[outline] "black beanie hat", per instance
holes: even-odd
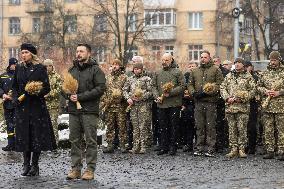
[[[31,52],[32,54],[37,55],[37,51],[35,46],[29,43],[23,43],[21,46],[21,50],[27,50]]]
[[[18,63],[18,60],[15,58],[10,58],[9,61],[9,66],[14,65]]]

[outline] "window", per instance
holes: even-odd
[[[203,13],[201,12],[192,12],[190,13],[189,14],[189,29],[202,29],[203,27]]]
[[[167,25],[175,25],[176,21],[175,22],[176,16],[176,14],[172,11],[164,11],[152,12],[150,11],[145,13],[145,25],[154,25],[158,26]]]
[[[19,57],[19,52],[20,52],[19,48],[15,47],[11,47],[10,49],[9,47],[9,58],[12,58],[13,57],[18,59]]]
[[[107,30],[107,18],[106,16],[101,14],[102,15],[99,15],[95,16],[95,31],[102,32],[106,32]]]
[[[21,3],[21,1],[19,0],[9,0],[9,4],[12,5],[20,5]]]
[[[137,14],[130,14],[128,19],[129,23],[129,31],[132,32],[136,31],[137,29]]]
[[[16,17],[13,17],[9,19],[9,34],[14,34],[12,35],[19,34],[21,29],[20,28],[20,18]]]
[[[190,45],[188,46],[189,52],[189,61],[198,61],[200,60],[200,56],[203,50],[203,46],[201,45]]]
[[[98,47],[95,49],[95,56],[98,63],[102,63],[106,62],[106,47],[102,46]]]
[[[228,60],[232,60],[231,59],[232,48],[231,47],[227,47],[226,55],[226,59]]]
[[[170,53],[172,56],[174,53],[174,46],[165,46],[165,53]]]
[[[130,60],[134,57],[132,56],[138,56],[138,47],[137,46],[133,46],[129,48],[128,56],[128,60]]]
[[[252,19],[251,18],[247,18],[244,20],[244,24],[243,29],[244,34],[249,35],[253,34],[252,33],[252,27],[253,29],[252,23]]]
[[[34,33],[39,33],[40,31],[40,21],[41,23],[40,18],[33,18],[33,24],[32,28],[33,26],[32,31]]]
[[[154,45],[156,46],[152,46],[151,52],[152,50],[152,60],[156,60],[160,59],[161,51],[159,50],[161,50],[160,46]]]
[[[64,28],[65,28],[65,32],[68,33],[76,33],[77,31],[77,17],[74,15],[69,15],[65,17]]]

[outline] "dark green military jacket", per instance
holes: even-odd
[[[105,90],[106,86],[106,80],[104,72],[100,69],[96,61],[90,58],[88,62],[80,66],[78,62],[74,62],[73,66],[69,69],[69,73],[77,80],[79,85],[77,95],[82,108],[81,110],[77,110],[76,107],[76,103],[75,103],[70,100],[69,101],[68,106],[68,110],[67,108],[68,113],[93,113],[98,114],[99,112],[99,106],[100,98],[103,94]],[[69,99],[69,95],[63,94],[66,99]]]
[[[184,81],[182,72],[177,68],[172,66],[168,68],[160,70],[155,74],[153,76],[153,95],[155,99],[162,95],[163,93],[162,86],[166,83],[171,82],[175,85],[169,94],[170,96],[165,98],[162,103],[157,103],[158,108],[178,107],[182,105],[182,99],[184,88]]]
[[[208,63],[208,64],[200,66],[196,68],[191,71],[188,85],[188,89],[190,94],[194,95],[195,92],[199,92],[203,90],[204,85],[207,83],[215,83],[217,88],[216,87],[216,91],[212,94],[202,98],[203,99],[198,99],[198,101],[211,102],[217,102],[217,101],[219,97],[219,87],[223,80],[224,79],[221,70],[215,66],[214,66],[212,62]]]

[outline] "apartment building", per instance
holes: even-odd
[[[133,38],[138,26],[137,22],[143,20],[143,26],[140,33],[142,37],[130,44],[130,48],[124,51],[128,53],[128,59],[135,55],[139,55],[143,56],[145,62],[154,63],[159,62],[162,54],[168,52],[172,54],[178,63],[185,63],[191,61],[199,61],[200,52],[205,49],[210,51],[214,55],[218,55],[223,59],[233,59],[233,20],[229,14],[234,5],[234,1],[208,0],[201,0],[197,1],[189,0],[139,0],[128,14],[128,37]],[[105,3],[108,7],[110,1],[100,0],[2,0],[0,18],[0,34],[2,69],[6,66],[5,64],[10,57],[14,57],[18,58],[20,44],[24,41],[31,41],[36,43],[41,50],[41,56],[47,58],[59,50],[51,47],[55,44],[65,50],[61,55],[64,58],[74,55],[71,49],[71,47],[81,40],[90,42],[94,44],[94,55],[100,64],[107,63],[114,58],[119,52],[125,50],[117,48],[118,38],[114,31],[110,31],[113,26],[109,26],[109,19],[102,7],[98,8],[94,3]],[[126,7],[125,2],[128,0],[118,0],[118,14],[121,19],[121,23],[125,21]],[[244,43],[251,43],[252,35],[247,34],[245,38],[241,37]],[[120,29],[122,37],[125,37],[125,27],[121,24]],[[113,9],[109,14],[116,13]],[[130,6],[134,2],[130,0]],[[122,45],[125,40],[121,40]],[[252,56],[247,56],[248,60]]]

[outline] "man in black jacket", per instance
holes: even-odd
[[[99,101],[105,90],[105,81],[106,83],[105,75],[96,62],[90,57],[91,53],[91,47],[87,44],[78,44],[76,52],[76,59],[73,65],[69,70],[69,72],[78,82],[78,89],[77,94],[68,95],[63,93],[64,97],[69,100],[68,106],[69,120],[69,125],[70,133],[69,137],[71,144],[71,150],[72,170],[68,173],[67,180],[81,178],[82,161],[83,151],[81,143],[83,135],[85,136],[86,144],[86,160],[87,168],[82,176],[82,180],[90,180],[94,179],[94,172],[96,167],[97,157],[97,130],[99,110]],[[82,108],[77,110],[76,106],[76,102],[80,102]]]
[[[3,73],[0,77],[0,96],[3,100],[4,115],[7,127],[8,140],[8,144],[7,146],[2,148],[3,151],[13,151],[15,147],[15,134],[14,130],[15,125],[14,124],[15,112],[15,108],[13,104],[12,103],[12,95],[11,97],[12,92],[11,90],[15,71],[15,67],[18,62],[19,61],[15,58],[10,58],[9,61],[9,65],[7,68],[7,72]]]

